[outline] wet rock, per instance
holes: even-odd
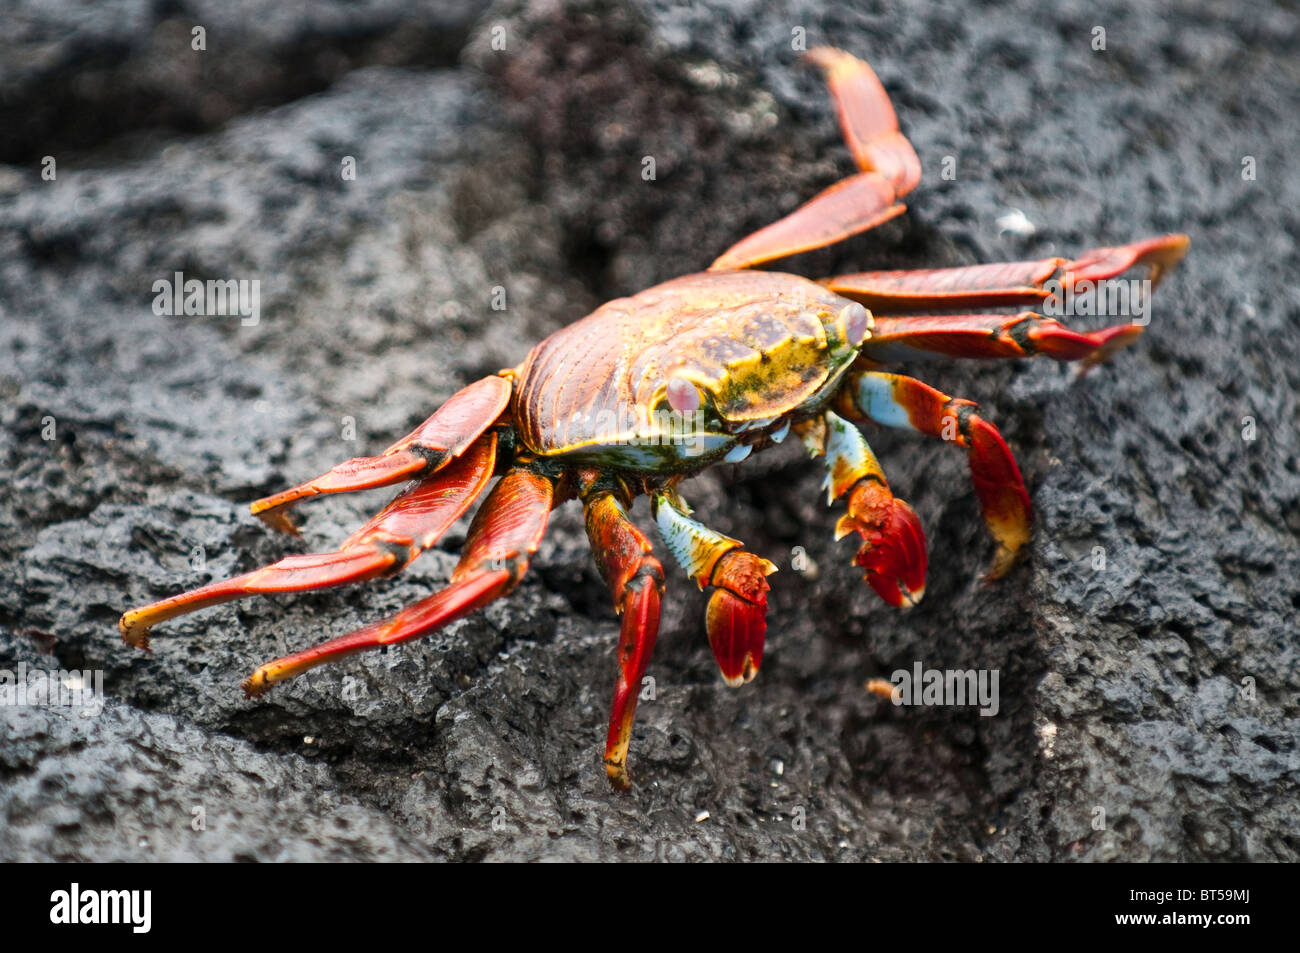
[[[271,12],[252,2],[114,0],[88,5],[56,0],[8,11],[0,53],[0,162],[34,165],[46,156],[82,151],[149,154],[159,135],[210,130],[253,108],[290,101],[321,90],[362,65],[442,67],[453,63],[473,23],[486,7],[486,0],[373,0],[280,5]]]
[[[248,742],[217,733],[209,733],[172,716],[148,712],[112,699],[102,707],[8,706],[5,710],[5,745],[0,751],[0,809],[5,819],[4,857],[11,861],[165,861],[318,860],[387,861],[424,859],[430,852],[407,837],[383,811],[334,790],[327,767],[296,754],[276,755],[261,752]],[[22,662],[35,672],[48,662],[33,652]]]

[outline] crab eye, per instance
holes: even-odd
[[[867,336],[870,325],[870,315],[864,306],[859,303],[854,302],[845,306],[837,315],[836,324],[844,340],[851,346],[858,346]]]
[[[679,413],[691,413],[700,409],[701,403],[701,397],[698,389],[692,382],[680,377],[675,377],[669,380],[666,389],[667,400],[671,409]]]

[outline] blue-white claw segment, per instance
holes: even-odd
[[[661,535],[670,553],[681,568],[703,588],[711,576],[714,564],[727,551],[741,547],[740,541],[722,535],[685,515],[666,494],[661,492],[655,495],[653,501],[654,515]]]
[[[907,410],[895,398],[890,375],[868,374],[861,375],[858,386],[857,403],[858,407],[864,414],[880,424],[891,427],[915,430]]]
[[[878,461],[858,427],[827,410],[824,414],[825,425],[825,450],[828,472],[825,484],[828,491],[828,504],[832,503],[861,479],[869,476],[878,479],[883,486],[888,485]]]

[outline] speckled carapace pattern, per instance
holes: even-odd
[[[676,375],[708,389],[717,413],[730,424],[774,419],[814,396],[836,366],[825,326],[850,302],[799,276],[762,272],[702,273],[675,279],[632,296],[612,301],[536,345],[523,365],[514,405],[522,438],[532,449],[548,454],[586,444],[614,443],[631,435],[618,424],[628,417],[644,428],[650,427],[669,380]]]

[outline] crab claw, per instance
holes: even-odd
[[[919,603],[924,594],[928,554],[924,531],[914,510],[904,501],[893,496],[886,487],[873,480],[862,480],[853,489],[848,498],[848,512],[837,522],[836,539],[856,530],[865,539],[855,558],[854,563],[864,569],[866,581],[886,603],[896,608],[909,608]]]
[[[753,679],[761,664],[765,636],[768,586],[765,577],[777,568],[767,560],[742,550],[733,550],[723,555],[713,570],[711,583],[715,588],[707,606],[706,623],[709,642],[724,679],[728,685],[735,687]]]

